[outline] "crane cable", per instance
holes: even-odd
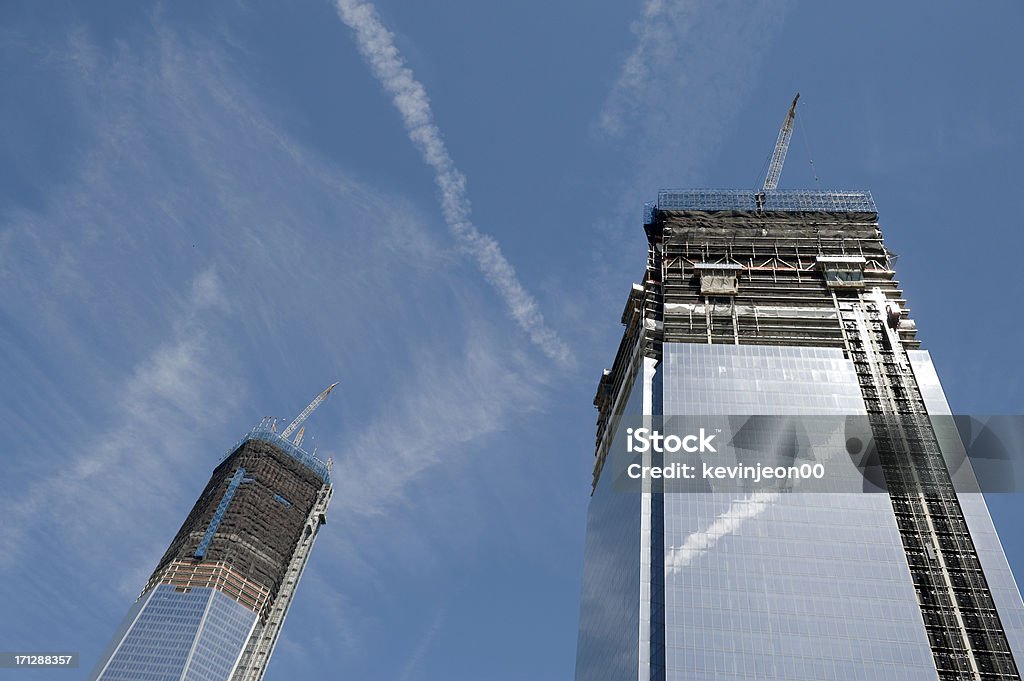
[[[801,135],[809,161],[815,184],[820,184],[820,179],[817,173],[813,158],[811,154],[805,129],[807,129],[805,125],[800,125]],[[802,110],[801,118],[805,122],[807,119],[806,104]]]

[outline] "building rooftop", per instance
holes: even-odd
[[[654,211],[723,211],[878,213],[870,192],[861,190],[843,191],[788,190],[763,192],[739,189],[666,189],[659,191],[657,201],[645,204],[644,213],[645,225],[653,221]]]
[[[257,440],[270,443],[312,471],[326,484],[331,484],[329,464],[318,458],[298,445],[283,437],[273,429],[271,423],[264,419],[234,445],[221,459],[222,461],[232,454],[248,440]]]

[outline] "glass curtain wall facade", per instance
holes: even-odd
[[[622,319],[626,329],[612,368],[603,374],[595,401],[599,412],[593,493],[589,507],[576,679],[796,679],[1015,679],[1024,649],[1024,608],[981,495],[953,493],[941,463],[949,445],[928,429],[928,416],[950,413],[927,352],[921,349],[880,232],[873,201],[867,192],[770,192],[759,197],[739,190],[664,191],[643,213],[650,253],[642,284],[633,285]],[[625,414],[718,415],[858,416],[869,419],[885,474],[888,493],[672,493],[615,491],[609,449]],[[892,424],[915,429],[912,451],[894,440]],[[910,477],[924,485],[910,489]]]
[[[258,681],[263,675],[320,526],[324,523],[332,489],[327,465],[282,437],[265,421],[242,440],[217,468],[90,677],[97,681]]]

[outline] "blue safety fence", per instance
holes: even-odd
[[[247,441],[256,440],[271,444],[311,470],[326,484],[330,484],[330,472],[328,464],[285,438],[272,429],[272,421],[264,419],[227,451],[221,461],[227,458]]]
[[[228,508],[235,493],[245,477],[245,468],[238,468],[230,481],[226,490],[217,507],[209,525],[206,530],[199,545],[194,554],[195,558],[203,558],[207,549],[212,541],[221,522]]]
[[[667,211],[721,211],[726,210],[780,212],[835,212],[878,213],[871,192],[858,190],[848,191],[829,191],[789,190],[762,192],[739,189],[674,189],[659,191],[656,204],[644,204],[644,224],[651,224],[654,210]]]

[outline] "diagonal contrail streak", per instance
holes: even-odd
[[[568,347],[554,331],[548,328],[535,300],[522,286],[513,267],[504,256],[494,238],[479,231],[470,220],[470,205],[467,197],[465,176],[456,168],[434,121],[426,91],[408,67],[394,43],[393,35],[382,23],[373,5],[361,0],[336,0],[339,17],[355,32],[359,50],[400,113],[409,137],[435,174],[435,181],[440,191],[443,216],[458,243],[475,259],[484,276],[506,303],[513,318],[547,356],[565,365],[572,364],[572,354]]]
[[[694,532],[687,536],[682,546],[670,548],[666,553],[665,566],[667,572],[676,572],[689,565],[700,556],[712,550],[722,537],[735,533],[748,520],[760,515],[778,498],[778,494],[769,492],[756,492],[747,497],[733,501],[727,511],[718,516],[705,530]]]

